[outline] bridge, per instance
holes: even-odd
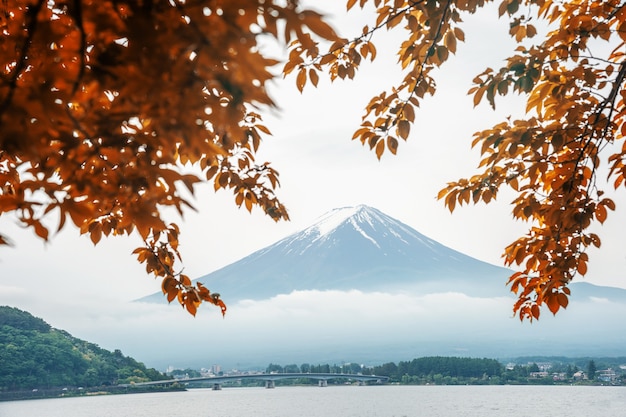
[[[265,388],[275,388],[275,380],[290,379],[310,379],[317,380],[320,387],[326,387],[329,380],[343,379],[357,381],[361,386],[368,382],[383,383],[388,381],[389,377],[372,375],[333,373],[261,373],[259,374],[247,374],[218,376],[196,377],[180,379],[163,380],[129,384],[121,384],[120,387],[140,387],[154,385],[168,385],[176,383],[186,385],[196,382],[207,382],[211,383],[214,390],[220,390],[223,383],[232,381],[251,380],[260,380],[265,381]]]

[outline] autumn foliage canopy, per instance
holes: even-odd
[[[134,252],[147,271],[162,279],[162,290],[169,301],[176,300],[193,315],[204,300],[227,310],[219,295],[179,272],[178,225],[164,221],[163,208],[174,207],[182,214],[196,183],[209,180],[218,189],[231,189],[236,204],[250,210],[257,205],[276,221],[289,216],[277,198],[278,174],[269,163],[260,163],[254,158],[264,136],[271,133],[262,123],[262,112],[275,105],[264,87],[276,77],[292,74],[298,89],[317,85],[321,75],[336,79],[354,78],[361,63],[376,59],[376,37],[388,31],[404,31],[397,57],[405,77],[366,104],[362,122],[352,137],[372,149],[379,159],[385,152],[397,153],[399,141],[408,140],[420,102],[437,91],[432,73],[452,56],[465,38],[462,17],[483,10],[490,0],[348,0],[346,9],[371,8],[372,22],[350,38],[339,37],[320,14],[304,7],[296,0],[3,0],[0,9],[0,216],[11,213],[44,241],[70,221],[95,244],[104,236],[137,233],[145,243]],[[497,2],[500,17],[510,20],[510,34],[519,46],[499,70],[489,68],[477,75],[469,91],[476,106],[483,100],[495,107],[497,96],[515,92],[527,96],[526,118],[506,121],[475,134],[473,145],[481,148],[480,174],[448,184],[439,195],[451,212],[459,204],[493,201],[501,187],[508,186],[517,194],[512,204],[514,217],[529,222],[529,232],[505,248],[505,263],[519,270],[508,280],[518,299],[513,309],[521,319],[538,319],[542,304],[554,313],[568,304],[568,282],[587,271],[587,247],[600,245],[600,237],[588,231],[593,222],[603,223],[615,205],[598,186],[599,167],[604,163],[614,188],[626,185],[625,63],[626,11],[621,1],[502,0]],[[285,50],[285,59],[263,55],[260,43],[274,42]],[[0,230],[0,245],[11,242]]]

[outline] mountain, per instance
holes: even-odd
[[[214,311],[209,308],[192,321],[180,320],[180,309],[172,309],[172,316],[154,318],[153,329],[159,336],[159,349],[147,349],[144,353],[156,363],[168,364],[172,350],[191,360],[188,365],[214,363],[239,367],[273,363],[339,363],[347,358],[360,363],[379,363],[420,356],[514,357],[531,355],[598,356],[621,356],[626,339],[623,318],[626,313],[626,290],[592,285],[584,282],[572,283],[570,305],[555,317],[545,308],[538,322],[522,323],[512,314],[514,298],[505,284],[512,271],[474,259],[438,243],[399,221],[371,207],[357,206],[336,209],[322,216],[310,226],[223,268],[199,278],[210,289],[221,293],[229,308],[225,320],[216,320]],[[166,302],[162,293],[145,297],[142,301]],[[137,303],[138,308],[157,311],[160,305]],[[147,329],[140,329],[144,335],[136,338],[155,343]]]
[[[505,296],[509,292],[504,284],[511,271],[483,262],[447,247],[425,236],[409,226],[371,207],[360,205],[335,209],[322,216],[312,225],[246,257],[225,267],[197,279],[211,289],[219,293],[230,302],[245,299],[262,299],[299,290],[349,290],[399,292],[418,294],[453,291],[475,296]],[[141,301],[163,301],[163,295],[157,292]]]
[[[92,387],[134,381],[139,382],[166,378],[155,369],[149,369],[132,358],[124,356],[120,351],[110,352],[94,344],[76,338],[64,331],[53,328],[43,320],[16,308],[0,305],[0,391],[30,390],[34,392],[55,387]]]

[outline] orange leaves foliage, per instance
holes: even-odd
[[[262,138],[270,133],[255,110],[275,105],[264,86],[276,76],[274,69],[278,61],[259,52],[258,37],[273,37],[279,44],[294,42],[315,50],[311,35],[331,40],[337,38],[333,30],[318,13],[301,8],[297,2],[242,0],[223,2],[160,0],[151,2],[78,0],[73,2],[36,0],[1,3],[0,21],[0,214],[14,212],[23,225],[32,229],[41,240],[50,238],[49,221],[59,218],[57,229],[63,228],[68,219],[96,244],[105,236],[137,233],[146,244],[135,253],[150,273],[163,279],[163,288],[170,302],[175,299],[192,314],[203,300],[225,309],[218,295],[201,286],[191,287],[175,269],[178,233],[160,217],[164,207],[174,207],[181,215],[196,182],[212,181],[216,190],[226,188],[233,192],[236,204],[250,210],[258,206],[275,220],[289,218],[275,194],[279,174],[267,163],[259,163],[254,159]],[[194,174],[184,173],[183,165],[195,165]],[[315,85],[318,74],[310,73],[310,79]],[[8,237],[1,236],[0,244],[8,244]]]
[[[464,40],[464,32],[456,25],[460,20],[460,12],[465,9],[449,2],[369,1],[361,0],[357,5],[362,8],[373,2],[376,9],[376,20],[372,25],[363,27],[361,35],[351,40],[336,37],[331,39],[325,52],[320,52],[319,44],[309,45],[296,40],[291,46],[288,60],[283,69],[285,76],[296,69],[296,86],[301,92],[309,80],[314,86],[318,83],[317,72],[328,72],[330,80],[353,78],[362,62],[376,57],[376,48],[372,39],[377,31],[401,29],[405,31],[406,39],[398,48],[398,61],[405,73],[404,79],[390,93],[384,92],[373,98],[367,106],[361,127],[355,133],[353,138],[375,151],[379,160],[386,151],[396,154],[398,146],[398,139],[407,140],[410,134],[410,129],[415,120],[415,111],[424,97],[435,92],[434,80],[429,76],[430,72],[448,59],[457,49],[457,43]],[[347,9],[355,8],[358,1],[347,1]]]
[[[615,188],[626,184],[626,143],[622,142],[621,151],[605,156],[601,150],[623,139],[626,132],[626,54],[626,8],[620,0],[584,0],[573,2],[557,2],[550,0],[500,0],[499,15],[510,18],[509,34],[519,45],[500,70],[487,69],[475,77],[470,91],[476,107],[485,99],[495,109],[497,97],[515,92],[527,96],[527,117],[520,120],[508,120],[475,134],[473,144],[482,150],[481,173],[449,184],[437,195],[452,212],[458,205],[480,202],[488,203],[496,198],[501,186],[507,185],[518,195],[512,202],[513,217],[530,223],[529,233],[507,247],[504,254],[505,264],[521,268],[508,282],[519,298],[513,309],[521,319],[537,319],[543,304],[553,313],[568,305],[568,284],[577,274],[586,275],[588,259],[585,248],[600,245],[600,237],[588,231],[593,222],[604,223],[615,205],[598,187],[597,171],[602,161],[608,162]],[[405,30],[404,39],[398,49],[398,63],[405,72],[405,78],[390,90],[373,97],[366,107],[361,125],[352,137],[372,149],[380,160],[386,150],[396,154],[399,138],[406,140],[415,121],[415,110],[426,96],[436,93],[432,71],[443,64],[465,39],[461,13],[474,13],[486,4],[480,0],[411,2],[403,0],[347,0],[347,9],[375,5],[376,21],[355,38],[334,40],[325,53],[313,54],[314,49],[294,41],[284,73],[298,69],[297,86],[301,91],[307,83],[307,72],[327,71],[331,79],[353,77],[360,64],[374,48],[373,36],[382,30]],[[536,21],[543,21],[550,31],[533,47],[526,40],[537,36]],[[603,43],[608,46],[598,52],[590,48]]]
[[[459,204],[482,201],[489,202],[502,185],[507,185],[518,194],[512,203],[513,217],[531,223],[528,234],[518,239],[505,249],[505,264],[521,268],[508,280],[512,290],[519,297],[513,309],[521,319],[538,319],[541,305],[545,305],[554,314],[561,308],[567,307],[570,292],[566,285],[576,276],[587,274],[588,257],[586,250],[589,246],[600,247],[600,238],[588,230],[594,221],[604,223],[615,205],[598,186],[598,169],[603,161],[608,162],[615,189],[624,183],[626,145],[622,144],[621,151],[607,155],[602,149],[624,139],[626,62],[623,50],[625,37],[620,28],[625,28],[626,11],[620,1],[591,1],[568,2],[505,0],[501,3],[500,15],[509,15],[512,20],[510,33],[518,42],[537,33],[526,23],[531,17],[520,15],[520,4],[536,4],[536,16],[556,25],[540,44],[530,48],[520,46],[499,71],[488,69],[474,79],[475,86],[470,89],[476,106],[485,98],[494,108],[496,96],[507,94],[511,91],[527,94],[527,119],[507,121],[475,134],[473,145],[480,147],[483,158],[478,166],[485,170],[471,178],[450,183],[438,194],[451,211]],[[592,39],[609,45],[609,52],[601,55],[590,49]]]

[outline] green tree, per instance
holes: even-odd
[[[596,365],[594,360],[590,360],[587,367],[587,376],[589,380],[593,380],[595,379],[597,370]]]
[[[0,326],[0,371],[0,390],[13,390],[73,386],[83,386],[88,387],[106,384],[113,384],[122,379],[133,378],[137,381],[165,379],[164,375],[153,369],[149,370],[142,364],[132,358],[126,357],[120,351],[110,352],[90,343],[75,338],[68,333],[51,327],[42,320],[20,310],[8,307],[0,307],[0,322],[7,323]]]
[[[349,363],[344,365],[344,371],[347,373],[355,374],[362,373],[362,367],[360,364],[356,363]]]
[[[277,364],[270,363],[266,369],[266,373],[283,373],[284,371],[282,366]]]
[[[383,376],[387,376],[395,380],[400,380],[402,375],[398,375],[398,367],[394,362],[389,362],[383,364],[378,367],[375,367],[374,374]]]
[[[283,369],[283,371],[286,373],[300,373],[300,368],[298,365],[294,364],[287,364]]]
[[[185,369],[178,369],[174,370],[170,373],[172,376],[189,377],[202,377],[201,373],[197,370],[191,369],[192,368],[187,368]]]

